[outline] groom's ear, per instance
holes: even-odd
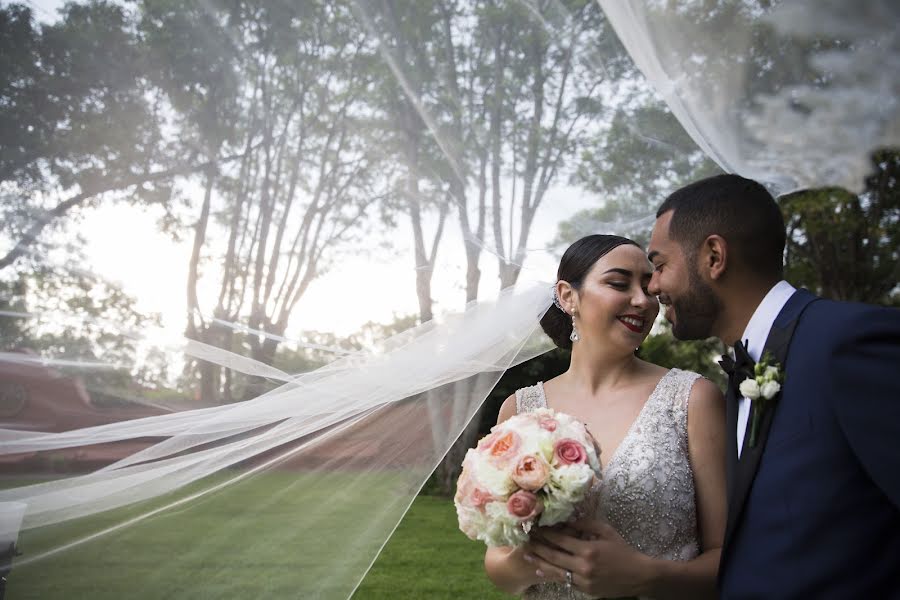
[[[718,235],[714,234],[709,236],[705,239],[700,253],[700,257],[702,268],[706,270],[711,280],[715,281],[721,278],[724,274],[727,267],[728,251],[726,239]]]

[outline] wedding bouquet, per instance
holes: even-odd
[[[483,541],[489,546],[517,546],[525,542],[533,525],[548,526],[569,520],[592,486],[600,477],[599,449],[583,424],[569,415],[544,408],[529,413],[519,414],[496,426],[466,455],[458,482],[455,502],[460,528],[470,539]]]

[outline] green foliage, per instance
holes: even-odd
[[[14,255],[0,256],[0,269],[9,266],[18,256],[38,255],[49,239],[41,234],[45,226],[64,223],[63,215],[74,209],[97,203],[105,193],[117,192],[116,198],[168,206],[171,191],[167,181],[144,176],[152,167],[171,166],[160,163],[160,120],[155,113],[155,97],[147,86],[140,43],[122,5],[98,0],[66,4],[59,23],[35,25],[30,9],[16,3],[0,7],[0,115],[0,159],[0,221],[4,222],[3,242],[21,246]]]
[[[349,352],[375,350],[384,340],[417,326],[417,316],[413,315],[395,316],[392,322],[385,324],[372,321],[363,324],[358,331],[348,336],[339,336],[331,332],[304,331],[299,334],[298,339],[309,345],[321,346],[321,349],[310,347],[293,347],[289,344],[280,346],[275,356],[275,366],[291,374],[301,373],[313,370],[326,364],[337,358],[336,354],[327,348],[333,348]]]
[[[20,275],[14,279],[0,279],[0,310],[15,313],[27,313],[27,276]],[[0,350],[5,351],[25,347],[28,343],[28,322],[26,318],[7,316],[0,316]]]
[[[0,309],[35,314],[34,319],[0,317],[0,349],[33,351],[49,358],[108,363],[112,368],[78,372],[89,391],[108,404],[128,402],[127,397],[142,395],[145,386],[165,385],[168,375],[168,357],[161,351],[140,350],[136,335],[148,328],[159,324],[159,315],[146,315],[137,309],[135,301],[118,286],[95,278],[73,265],[50,270],[40,266],[32,271],[18,271],[13,278],[7,276],[0,279]]]
[[[644,360],[668,368],[677,368],[697,372],[709,379],[724,389],[727,380],[717,362],[719,357],[727,350],[723,344],[715,338],[703,340],[682,341],[675,339],[671,332],[671,326],[667,323],[661,322],[656,325],[657,332],[649,336],[639,349],[637,355]]]
[[[866,178],[864,191],[858,195],[839,188],[823,188],[800,191],[781,197],[780,202],[787,226],[786,278],[794,284],[806,287],[815,293],[828,298],[900,306],[900,165],[900,149],[883,149],[872,154],[873,173]]]
[[[602,130],[580,155],[573,182],[597,194],[600,206],[582,211],[560,224],[555,244],[564,247],[579,238],[592,233],[613,233],[630,237],[643,246],[649,242],[650,223],[647,218],[652,218],[665,196],[688,182],[717,173],[719,169],[694,143],[666,107],[648,95],[646,90],[638,90],[616,112],[609,127]]]

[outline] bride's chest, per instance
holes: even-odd
[[[635,428],[628,434],[605,469],[602,481],[593,491],[597,515],[607,520],[621,531],[626,531],[634,524],[641,521],[665,518],[673,514],[691,514],[694,506],[694,493],[693,476],[686,447],[679,439],[675,431],[663,421],[649,421],[645,423],[637,423]]]

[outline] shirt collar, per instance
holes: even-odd
[[[759,361],[763,351],[765,343],[772,325],[786,303],[796,290],[791,284],[783,280],[772,287],[758,306],[747,325],[741,340],[747,343],[748,352],[754,361]]]

